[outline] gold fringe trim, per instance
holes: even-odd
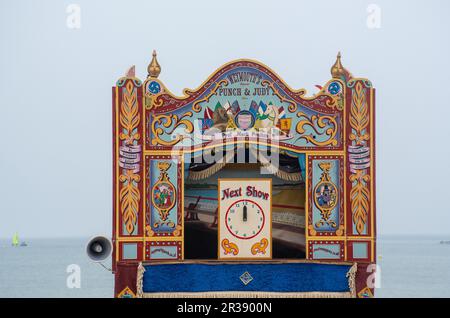
[[[143,286],[143,278],[145,270],[145,268],[142,263],[143,262],[139,262],[137,273],[137,279],[136,277],[137,282],[136,291],[136,297],[138,298],[142,298],[144,297]]]
[[[351,298],[352,294],[349,292],[236,292],[230,291],[228,292],[187,292],[165,293],[144,293],[142,298]]]
[[[272,174],[275,175],[281,179],[287,181],[296,182],[303,181],[301,173],[297,172],[291,173],[283,171],[277,167],[272,164],[262,153],[252,148],[249,149],[255,157],[262,165],[266,169]],[[193,181],[197,181],[205,179],[215,174],[224,168],[231,160],[235,156],[230,156],[228,152],[225,156],[225,160],[217,163],[201,171],[190,171],[189,173],[188,180]]]
[[[357,267],[357,263],[354,263],[350,269],[347,273],[346,276],[348,279],[349,288],[351,295],[352,298],[356,298],[356,279]]]
[[[265,169],[267,169],[270,173],[275,175],[281,179],[286,181],[290,181],[297,182],[302,181],[302,178],[301,173],[297,172],[298,173],[290,173],[283,171],[278,167],[273,165],[261,152],[260,150],[259,153],[256,149],[250,148],[251,153],[252,152],[253,156],[255,156]]]
[[[226,163],[224,162],[220,162],[222,163],[217,163],[206,169],[199,171],[190,171],[189,174],[188,179],[192,181],[196,181],[205,179],[213,175],[225,167]]]
[[[201,171],[190,171],[189,173],[188,180],[195,181],[202,180],[207,178],[213,175],[225,167],[227,163],[229,163],[234,157],[234,153],[227,152],[223,158],[222,156],[222,161],[214,164],[208,168]],[[219,149],[215,149],[215,151],[224,151],[220,149]],[[212,151],[211,149],[210,152]]]

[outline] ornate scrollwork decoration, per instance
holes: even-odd
[[[166,141],[160,138],[160,135],[165,134],[171,135],[177,128],[181,126],[185,126],[185,134],[191,134],[194,130],[194,126],[188,118],[193,116],[193,112],[187,112],[180,117],[175,114],[167,114],[155,115],[153,119],[151,128],[153,135],[152,144],[155,145],[172,146],[189,137],[184,134],[179,134],[175,135],[173,139],[169,141]],[[172,125],[172,129],[167,131],[160,127],[156,126],[161,125],[165,128],[170,128]]]
[[[231,242],[227,239],[223,239],[221,243],[222,248],[224,249],[224,253],[225,255],[230,254],[236,255],[239,253],[239,249],[237,245]]]
[[[297,113],[297,117],[302,117],[303,119],[299,120],[296,126],[296,132],[299,134],[304,134],[305,130],[304,126],[310,126],[314,131],[318,135],[326,135],[330,137],[323,141],[318,141],[313,134],[300,136],[297,140],[304,139],[308,142],[318,146],[329,146],[327,145],[336,146],[338,143],[336,136],[338,131],[338,127],[336,119],[336,116],[324,115],[313,115],[309,119],[306,114],[302,112]],[[324,132],[323,129],[329,125],[329,127]]]
[[[150,225],[146,225],[145,229],[146,231],[146,235],[150,237],[154,236],[155,234]]]
[[[291,112],[295,112],[297,109],[297,103],[291,100],[286,98],[282,95],[279,92],[275,87],[274,82],[271,82],[267,80],[263,80],[260,84],[264,87],[270,87],[273,93],[272,94],[276,96],[280,99],[281,102],[285,102],[289,103],[288,110]],[[304,90],[302,90],[297,93],[301,96],[305,94],[307,92]]]
[[[350,124],[354,131],[349,136],[350,140],[355,141],[357,145],[361,145],[370,138],[369,134],[366,129],[369,123],[369,106],[366,99],[366,91],[363,87],[362,83],[358,82],[355,86],[352,96],[352,101],[350,111],[350,116],[349,120]]]
[[[132,81],[129,81],[123,90],[123,98],[120,109],[120,115],[119,119],[123,130],[119,136],[120,140],[124,140],[126,144],[131,145],[136,140],[140,140],[140,135],[137,131],[137,128],[140,122],[140,117],[136,91]]]
[[[325,103],[326,106],[331,109],[336,109],[340,111],[342,111],[344,106],[343,101],[340,100],[339,97],[327,94],[327,95],[331,97]]]
[[[220,87],[229,85],[228,84],[228,80],[224,79],[216,83],[214,87],[207,96],[194,102],[192,106],[192,110],[197,113],[201,111],[202,108],[200,104],[204,102],[209,102],[210,97],[217,94],[217,91]],[[185,92],[191,92],[189,91],[185,90],[187,91]]]
[[[337,236],[341,236],[345,234],[344,233],[345,227],[342,225],[338,226],[340,227],[335,231],[335,233]]]
[[[308,227],[310,235],[315,236],[316,236],[317,232],[313,225],[311,223]]]
[[[259,253],[264,254],[266,253],[266,250],[268,246],[269,241],[265,238],[263,238],[259,241],[261,242],[256,242],[256,243],[252,245],[251,250],[252,255],[255,255]]]
[[[137,219],[137,216],[139,208],[140,193],[137,184],[140,180],[140,175],[134,174],[132,170],[127,170],[125,175],[120,175],[119,180],[123,185],[119,193],[119,196],[121,211],[126,228],[128,234],[132,234],[134,230]]]
[[[314,191],[314,202],[316,206],[320,211],[321,215],[321,219],[314,225],[319,228],[327,224],[333,228],[337,227],[336,221],[330,220],[332,210],[336,207],[338,200],[338,193],[336,185],[333,183],[329,174],[331,167],[331,162],[323,162],[319,163],[319,168],[323,171],[320,178],[320,182],[315,186]]]
[[[367,219],[369,211],[369,207],[370,193],[367,187],[366,188],[366,183],[370,181],[370,175],[363,173],[363,170],[357,170],[355,174],[351,174],[349,178],[352,183],[354,184],[350,192],[351,203],[351,207],[353,222],[356,226],[356,229],[359,234],[363,233]]]
[[[173,235],[176,236],[180,236],[182,229],[181,225],[176,225],[174,232],[173,230]]]

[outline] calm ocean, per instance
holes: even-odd
[[[28,241],[29,247],[12,248],[10,241],[0,241],[0,297],[112,297],[113,291],[113,275],[98,264],[93,263],[85,256],[85,244],[87,239],[37,239]],[[376,290],[376,297],[450,297],[450,245],[439,244],[441,240],[450,240],[450,237],[384,237],[378,239],[378,260],[381,270],[381,287]],[[66,282],[68,276],[67,267],[72,264],[77,264],[81,270],[81,288],[68,288]]]

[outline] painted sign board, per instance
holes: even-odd
[[[219,179],[218,184],[218,201],[219,199],[218,219],[219,224],[218,231],[218,251],[219,259],[268,259],[272,258],[272,238],[271,234],[272,222],[272,179]]]

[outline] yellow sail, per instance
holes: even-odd
[[[18,246],[19,244],[19,238],[17,233],[15,233],[13,237],[12,244],[14,246]]]

